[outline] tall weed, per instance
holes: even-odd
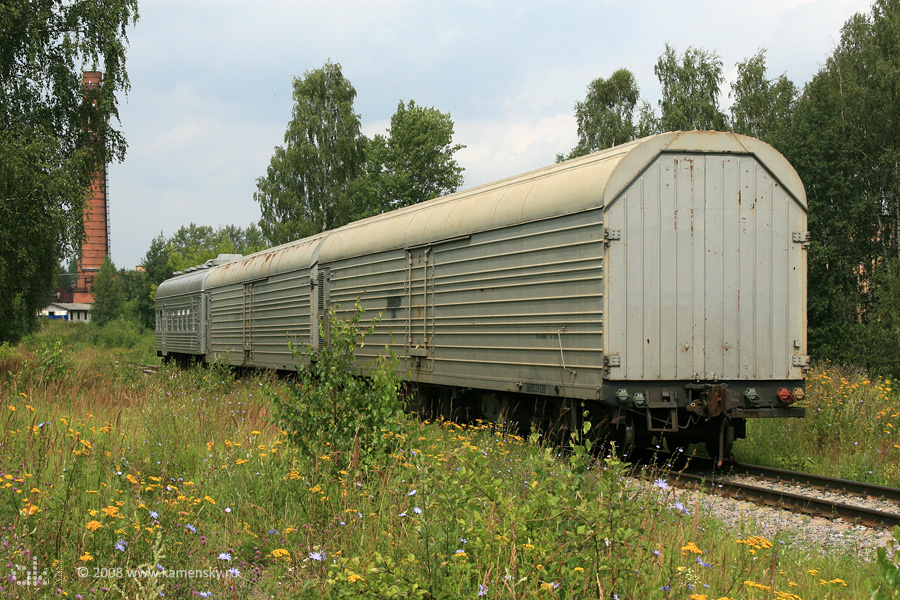
[[[895,550],[892,560],[888,558],[887,548],[883,547],[878,549],[876,562],[877,562],[879,581],[878,587],[872,593],[871,600],[893,600],[900,599],[900,557]],[[893,535],[897,548],[900,548],[900,527],[893,528]]]

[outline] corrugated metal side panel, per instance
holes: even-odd
[[[295,365],[296,361],[289,349],[289,340],[302,352],[303,344],[310,344],[310,293],[309,270],[305,269],[277,276],[252,284],[253,310],[251,328],[251,335],[247,336],[252,346],[252,359],[254,365],[276,368],[285,368]]]
[[[293,342],[299,349],[310,342],[310,294],[309,269],[301,269],[241,285],[234,284],[216,288],[210,291],[210,349],[213,356],[221,356],[230,364],[244,364],[246,355],[255,366],[275,368],[292,368],[297,362],[290,351],[288,343]]]
[[[411,356],[402,368],[414,382],[443,383],[487,389],[555,394],[554,387],[560,385],[560,393],[572,397],[595,398],[602,381],[603,289],[603,247],[602,210],[595,210],[482,233],[421,247],[332,263],[331,298],[350,308],[360,292],[367,315],[381,311],[383,319],[376,332],[360,356],[372,357],[393,339],[395,351],[403,357],[410,351],[408,320],[411,314],[416,329],[412,334],[414,346],[426,340],[426,356]],[[410,262],[416,270],[426,249],[431,270],[425,277],[413,273],[413,293],[409,294]],[[410,308],[408,300],[420,285],[426,286],[424,314]]]
[[[434,303],[435,323],[435,373],[446,372],[460,378],[500,384],[515,380],[522,381],[524,391],[551,393],[557,384],[573,397],[594,397],[601,382],[603,263],[602,211],[595,210],[499,230],[472,237],[469,245],[435,249]]]
[[[326,283],[329,307],[336,308],[338,318],[348,318],[354,314],[357,297],[364,312],[360,327],[365,330],[377,317],[378,321],[374,332],[366,338],[365,347],[357,350],[357,357],[364,361],[372,361],[376,356],[385,355],[384,346],[388,345],[399,355],[405,357],[406,324],[408,319],[408,307],[406,291],[406,279],[408,268],[406,250],[396,249],[390,251],[338,261],[320,266],[331,268]],[[402,375],[405,371],[405,363],[398,367]]]
[[[243,364],[243,334],[244,330],[243,311],[244,294],[242,284],[232,284],[217,288],[209,293],[208,309],[209,313],[209,341],[210,359],[223,361],[228,364],[237,365]]]
[[[610,205],[606,215],[608,227],[621,229],[621,239],[611,242],[608,252],[608,352],[620,356],[621,366],[610,369],[609,378],[630,380],[719,379],[765,380],[802,378],[801,369],[792,366],[792,355],[805,353],[806,256],[802,246],[792,241],[792,232],[806,230],[806,211],[752,155],[663,154]]]

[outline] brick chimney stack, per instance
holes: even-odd
[[[76,285],[72,300],[77,303],[93,303],[93,281],[109,251],[108,203],[107,194],[106,165],[100,165],[87,191],[84,213],[84,228],[85,236],[82,243],[81,254],[78,265]],[[86,90],[99,88],[102,80],[102,72],[83,72],[83,82]]]

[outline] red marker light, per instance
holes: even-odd
[[[786,388],[781,388],[776,394],[780,401],[784,404],[791,404],[796,401],[791,392]]]

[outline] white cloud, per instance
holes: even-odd
[[[464,121],[456,123],[457,139],[466,144],[466,148],[458,152],[456,156],[461,165],[465,167],[465,187],[470,187],[544,166],[553,163],[557,152],[568,152],[576,143],[574,116],[568,113],[539,117],[484,121]]]

